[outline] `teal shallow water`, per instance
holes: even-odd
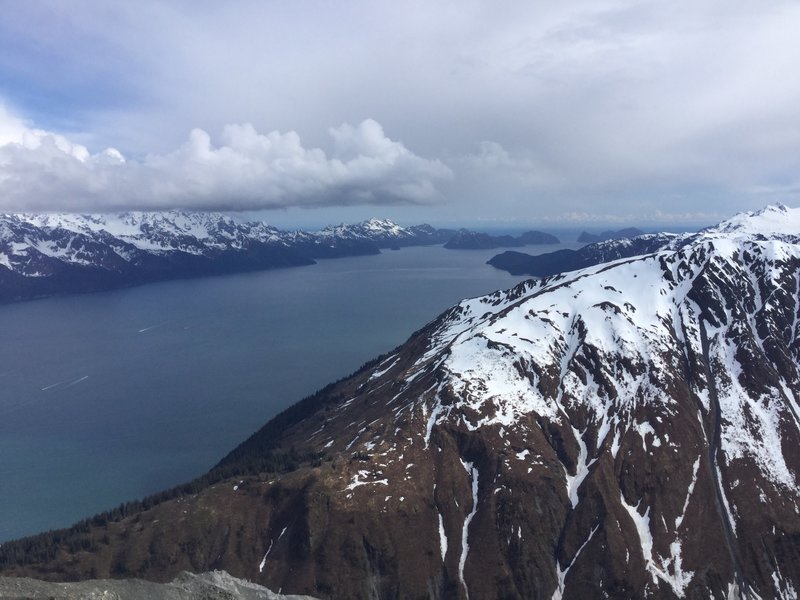
[[[80,518],[187,480],[202,473],[280,410],[400,343],[413,332],[460,299],[508,287],[521,280],[484,264],[496,251],[452,251],[431,247],[385,251],[382,255],[331,260],[310,267],[156,284],[113,292],[48,299],[0,307],[0,541],[70,524]],[[545,252],[553,247],[527,247],[523,251]]]

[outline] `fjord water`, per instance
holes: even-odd
[[[509,287],[521,280],[484,264],[496,251],[451,251],[438,247],[415,247],[369,256],[330,260],[308,267],[154,284],[120,291],[55,298],[0,307],[0,541],[68,525],[81,518],[190,479],[203,473],[276,413],[324,385],[347,374],[371,358],[388,351],[459,299]],[[525,247],[526,252],[546,252],[555,247]]]

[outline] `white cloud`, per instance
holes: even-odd
[[[301,153],[293,155],[297,176],[268,179],[266,187],[293,194],[304,207],[321,201],[312,192],[315,185],[340,202],[428,198],[437,186],[451,203],[417,212],[415,218],[507,215],[532,220],[570,210],[578,214],[651,214],[661,206],[690,214],[699,206],[712,213],[757,208],[766,200],[796,203],[800,156],[800,79],[795,75],[800,58],[800,5],[794,0],[755,3],[744,0],[700,0],[682,3],[600,0],[494,3],[482,0],[432,2],[342,1],[199,3],[107,0],[100,11],[90,0],[67,3],[21,3],[0,20],[0,81],[7,81],[2,93],[37,123],[91,149],[115,146],[137,167],[147,166],[149,152],[178,161],[185,178],[189,167],[173,156],[193,127],[217,134],[228,123],[251,122],[256,131],[296,131],[302,138]],[[443,159],[456,175],[450,180],[429,174],[443,169],[436,161],[415,161],[369,125],[328,132],[330,124],[359,121],[369,114],[419,156]],[[221,151],[234,145],[223,137],[213,138],[207,158],[251,181],[257,176]],[[191,175],[217,185],[220,195],[234,191],[206,172]],[[163,188],[185,184],[178,176],[160,180]],[[292,147],[284,132],[273,145]],[[319,165],[311,148],[326,148]]]
[[[457,157],[451,161],[460,178],[476,180],[470,184],[473,186],[487,180],[496,186],[505,183],[531,190],[553,189],[563,184],[560,175],[547,165],[526,153],[511,152],[496,141],[482,141],[478,146],[477,152]]]
[[[540,218],[541,222],[568,225],[646,225],[655,224],[663,226],[700,225],[711,225],[731,216],[729,213],[699,211],[695,212],[673,212],[656,210],[651,212],[638,212],[625,214],[613,213],[567,212],[546,215]]]
[[[84,146],[70,142],[66,137],[40,129],[31,128],[22,120],[10,114],[4,106],[0,103],[0,149],[4,146],[15,147],[21,150],[34,151],[41,149],[42,157],[52,149],[82,162],[91,158],[88,151]]]
[[[319,148],[304,148],[296,131],[261,133],[248,123],[225,126],[217,146],[203,129],[192,130],[187,141],[171,153],[147,155],[141,162],[127,160],[113,147],[96,154],[58,134],[31,128],[0,107],[0,211],[90,211],[177,208],[235,210],[250,210],[296,206],[337,206],[364,204],[424,204],[441,199],[435,183],[451,177],[451,171],[442,162],[420,158],[402,144],[387,137],[378,122],[368,119],[355,126],[344,124],[329,131],[335,145],[331,157]]]
[[[479,149],[477,153],[465,156],[463,159],[466,163],[479,168],[498,169],[507,169],[517,171],[530,171],[534,169],[534,164],[530,159],[518,157],[512,157],[510,153],[499,143],[491,141],[484,141],[479,144]]]

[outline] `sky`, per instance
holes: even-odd
[[[652,1],[603,0],[541,1],[236,1],[0,0],[0,212],[97,212],[164,209],[221,210],[292,225],[350,222],[377,215],[406,223],[614,227],[713,223],[736,212],[778,203],[800,205],[800,2],[784,0],[759,3],[738,0]]]

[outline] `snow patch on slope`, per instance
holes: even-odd
[[[478,470],[473,465],[473,463],[461,461],[470,478],[472,494],[472,507],[470,512],[466,517],[462,529],[462,546],[458,569],[459,579],[464,588],[466,598],[469,599],[468,589],[464,577],[464,570],[469,549],[468,536],[469,526],[477,511],[478,503]]]
[[[683,597],[686,589],[694,574],[690,571],[684,571],[682,567],[681,546],[680,542],[676,540],[670,544],[670,557],[663,560],[653,554],[653,539],[650,527],[650,508],[645,509],[644,514],[640,514],[638,509],[639,505],[633,506],[627,503],[621,493],[620,498],[622,506],[626,509],[634,524],[640,541],[640,546],[645,562],[646,569],[651,573],[654,582],[659,578],[668,583],[678,597]]]

